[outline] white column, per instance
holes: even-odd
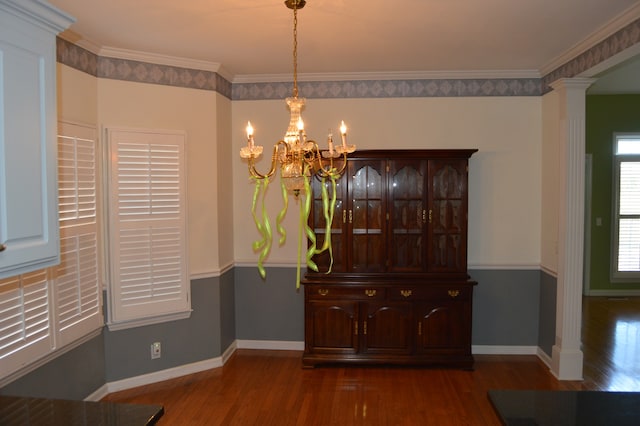
[[[559,380],[582,380],[583,354],[581,350],[581,321],[583,274],[584,224],[585,156],[585,90],[596,80],[585,78],[570,78],[558,80],[550,85],[559,94],[559,145],[558,149],[559,161],[559,181],[558,264],[555,344],[552,349],[551,371]]]

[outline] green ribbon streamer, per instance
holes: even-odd
[[[332,185],[332,196],[330,204],[329,203],[328,213],[325,217],[327,225],[325,236],[325,245],[323,245],[327,247],[329,253],[330,261],[329,267],[326,273],[327,275],[331,272],[333,264],[333,258],[331,240],[331,235],[332,223],[334,216],[335,212],[335,208],[337,196],[336,181],[339,176],[333,172],[330,176],[330,178]],[[324,205],[324,199],[323,202]]]
[[[310,242],[306,256],[306,263],[309,269],[318,272],[318,268],[316,264],[312,259],[313,255],[317,252],[316,247],[316,236],[313,230],[308,223],[308,218],[311,210],[312,194],[309,178],[305,174],[304,179],[305,203],[300,207],[304,210],[301,213],[301,232],[303,227]]]
[[[251,212],[257,229],[262,238],[253,242],[253,247],[254,251],[260,251],[258,262],[258,269],[260,274],[263,279],[266,277],[266,272],[263,266],[264,260],[270,251],[272,239],[272,232],[265,204],[265,198],[267,187],[269,183],[268,178],[258,179],[256,177],[256,187],[254,193]],[[261,195],[262,200],[261,213],[261,218],[259,218],[256,212],[257,202]]]
[[[299,218],[299,222],[298,245],[297,262],[296,277],[296,289],[300,289],[301,267],[301,261],[302,243],[303,237],[302,239],[303,232],[302,234],[302,229],[304,221],[304,210],[302,204],[302,200],[301,202]]]
[[[281,179],[281,193],[283,201],[283,207],[276,219],[276,226],[277,230],[280,235],[279,244],[281,245],[285,243],[286,239],[286,231],[282,224],[284,218],[288,209],[288,199],[289,199],[287,190],[285,184]]]
[[[329,178],[331,182],[331,199],[329,196],[326,184],[326,178],[322,177],[321,188],[321,196],[323,207],[323,215],[325,219],[325,238],[322,247],[318,249],[313,244],[314,254],[319,254],[327,250],[328,250],[330,259],[329,267],[326,273],[327,274],[331,272],[333,263],[333,258],[331,240],[331,234],[333,218],[335,213],[335,207],[337,198],[336,181],[339,176],[333,168],[329,174]]]
[[[317,264],[312,260],[313,256],[328,250],[330,258],[329,268],[327,274],[331,272],[333,264],[333,258],[331,240],[331,231],[337,197],[337,179],[340,177],[333,168],[328,175],[331,182],[331,198],[329,195],[326,183],[326,177],[321,180],[321,194],[325,224],[325,238],[321,248],[317,249],[317,238],[313,230],[308,223],[313,199],[309,177],[303,173],[304,188],[300,192],[304,198],[300,203],[298,249],[296,279],[296,288],[300,289],[301,279],[301,263],[303,246],[303,234],[307,236],[309,242],[309,246],[306,252],[306,264],[309,269],[318,272]],[[253,243],[253,249],[260,252],[258,262],[258,269],[261,277],[265,280],[266,272],[263,264],[270,251],[272,244],[272,230],[268,216],[265,201],[269,182],[268,178],[254,178],[256,182],[251,211],[254,222],[261,238]],[[279,244],[283,245],[286,240],[286,231],[282,224],[288,208],[288,192],[283,181],[281,187],[283,206],[276,219],[276,228],[280,235]],[[261,198],[261,214],[257,214],[258,198]]]

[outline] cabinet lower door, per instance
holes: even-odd
[[[362,324],[363,346],[361,352],[369,354],[409,355],[412,351],[413,342],[412,313],[411,304],[403,302],[368,302],[364,304]]]
[[[357,353],[359,348],[359,336],[358,323],[359,307],[357,302],[350,301],[328,300],[310,301],[306,304],[305,339],[305,352],[309,354],[336,354],[347,355]]]
[[[425,354],[465,354],[470,353],[471,335],[470,301],[436,301],[421,304],[418,313],[417,352]]]

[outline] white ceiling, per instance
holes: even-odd
[[[307,0],[307,4],[299,13],[299,74],[304,74],[429,73],[499,73],[516,76],[539,76],[560,65],[569,52],[610,34],[612,28],[627,24],[640,17],[640,0]],[[219,64],[221,73],[232,79],[245,76],[290,74],[292,69],[292,11],[280,0],[48,0],[53,4],[76,18],[67,37],[81,45],[90,46],[98,53],[120,49]]]

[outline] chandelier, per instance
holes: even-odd
[[[264,198],[267,187],[279,166],[281,179],[281,192],[283,200],[283,207],[276,219],[276,228],[281,236],[279,241],[282,245],[286,238],[286,232],[282,225],[288,206],[288,195],[293,194],[300,208],[296,287],[300,286],[300,270],[303,248],[303,233],[307,236],[309,243],[306,253],[306,265],[315,272],[318,268],[312,260],[313,256],[326,250],[331,254],[331,227],[336,199],[336,181],[345,170],[347,163],[347,155],[355,151],[355,145],[347,145],[347,129],[343,120],[340,127],[341,143],[334,145],[331,130],[327,138],[328,148],[321,150],[315,141],[307,138],[301,113],[305,105],[305,98],[298,97],[297,74],[297,12],[305,6],[305,0],[286,0],[284,5],[293,10],[293,96],[285,99],[290,112],[289,125],[283,139],[274,144],[270,169],[265,173],[260,173],[256,168],[256,161],[263,151],[263,147],[254,142],[254,129],[249,121],[246,128],[247,138],[247,146],[240,148],[240,158],[247,159],[250,178],[254,179],[256,185],[252,205],[252,214],[261,239],[253,243],[254,251],[259,252],[258,269],[263,279],[267,276],[262,263],[270,251],[272,239],[271,227],[264,205]],[[314,176],[321,180],[323,211],[325,222],[325,237],[322,247],[317,248],[315,234],[307,224],[311,205],[311,188],[310,179]],[[258,215],[257,208],[258,199],[262,199],[262,212]]]

